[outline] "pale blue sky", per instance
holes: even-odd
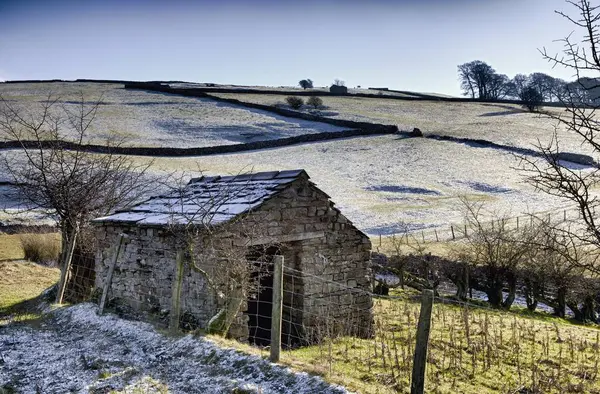
[[[348,1],[169,1],[4,1],[0,3],[0,79],[66,79],[85,78],[141,80],[177,80],[271,86],[295,85],[299,79],[310,78],[319,86],[329,85],[336,77],[345,80],[348,86],[383,86],[406,90],[460,94],[456,68],[458,64],[477,59],[486,61],[499,72],[512,76],[517,73],[546,72],[569,80],[572,73],[561,69],[554,70],[541,57],[537,49],[546,46],[558,51],[561,45],[552,41],[572,32],[573,27],[553,12],[557,9],[573,12],[573,8],[561,0],[476,0]]]

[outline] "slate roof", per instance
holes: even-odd
[[[111,215],[94,219],[95,223],[116,223],[135,225],[157,226],[172,224],[187,224],[191,222],[199,224],[213,225],[225,222],[243,213],[256,208],[286,188],[291,183],[302,177],[309,178],[308,174],[303,170],[297,170],[252,173],[233,176],[205,176],[198,178],[193,178],[183,189],[165,194],[152,197],[145,201],[129,208],[117,211]]]

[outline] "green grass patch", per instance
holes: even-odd
[[[25,305],[27,300],[31,300],[39,296],[42,291],[51,286],[58,281],[60,274],[59,269],[46,267],[34,263],[20,261],[22,262],[0,262],[0,295],[0,317],[5,316],[10,313],[16,312],[20,312],[21,317],[32,317],[27,310],[16,311],[15,309],[20,305]]]
[[[600,361],[600,330],[572,325],[563,320],[549,317],[540,320],[538,315],[522,315],[522,310],[514,313],[437,302],[433,308],[425,393],[462,393],[469,394],[526,392],[537,393],[600,393],[599,365]],[[397,291],[397,299],[375,299],[375,319],[376,335],[369,339],[342,337],[325,340],[319,344],[282,353],[281,363],[295,370],[319,375],[330,382],[343,385],[353,391],[364,393],[409,393],[417,322],[420,308],[417,293],[409,291]],[[266,351],[218,338],[214,340],[222,345],[266,357]]]
[[[0,234],[0,260],[7,260],[24,259],[24,252],[20,240],[20,234]]]

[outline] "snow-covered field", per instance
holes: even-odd
[[[360,228],[371,234],[389,234],[401,232],[405,223],[412,230],[429,228],[463,222],[463,212],[459,197],[465,196],[473,200],[486,201],[487,209],[513,215],[562,207],[567,203],[537,191],[523,182],[521,175],[515,169],[520,163],[510,154],[493,148],[477,148],[455,143],[388,135],[384,136],[351,138],[236,154],[191,158],[157,158],[154,163],[155,170],[170,171],[184,169],[195,170],[199,168],[210,174],[236,174],[240,172],[294,169],[304,168],[320,188],[330,195],[341,211]]]
[[[219,394],[225,393],[298,394],[318,393],[331,394],[348,392],[342,388],[325,383],[320,378],[301,373],[294,373],[283,367],[271,364],[261,358],[242,354],[234,350],[224,349],[207,340],[190,336],[179,338],[169,338],[155,331],[148,323],[126,321],[110,315],[98,317],[96,306],[91,304],[79,304],[52,312],[52,316],[38,330],[22,325],[0,326],[0,392],[37,393],[104,393],[113,392],[136,393],[188,393]]]
[[[153,168],[158,172],[201,169],[211,174],[236,174],[240,172],[305,168],[317,185],[329,194],[346,215],[359,227],[370,234],[393,234],[405,229],[416,230],[447,226],[451,223],[461,223],[463,214],[459,197],[464,196],[474,200],[485,201],[489,210],[512,215],[564,207],[568,203],[538,192],[523,182],[522,176],[514,169],[520,164],[512,155],[496,149],[427,139],[404,139],[397,136],[353,138],[235,154],[192,158],[156,158]],[[104,102],[98,117],[102,130],[114,130],[130,137],[128,143],[132,145],[198,146],[241,142],[255,138],[277,138],[296,133],[339,130],[333,126],[290,119],[207,100],[155,93],[119,89],[117,84],[62,84],[0,85],[0,91],[11,94],[13,99],[26,103],[39,100],[43,90],[53,88],[66,102],[77,100],[81,88],[86,97],[96,97],[104,91]],[[491,140],[503,144],[529,147],[539,139],[544,142],[551,138],[553,121],[521,111],[517,106],[476,103],[456,103],[334,97],[324,97],[326,108],[321,112],[326,116],[395,124],[404,129],[419,127],[425,132]],[[228,97],[271,104],[282,101],[284,96],[223,94]],[[563,150],[584,151],[577,140],[569,135],[561,134]],[[251,137],[239,131],[244,127],[253,135],[270,130],[260,137]],[[260,123],[269,118],[273,123]]]
[[[241,143],[276,139],[314,133],[342,131],[343,129],[332,125],[285,117],[267,112],[219,102],[210,99],[185,97],[165,94],[123,89],[122,85],[110,84],[66,83],[53,83],[51,84],[0,84],[0,95],[15,105],[21,105],[29,109],[35,108],[35,104],[47,97],[50,92],[59,97],[66,107],[71,110],[77,109],[75,103],[81,99],[81,92],[86,101],[94,101],[102,97],[103,104],[99,107],[96,121],[92,125],[90,132],[94,142],[100,143],[111,137],[124,140],[124,145],[143,146],[196,147],[237,144]]]
[[[557,121],[549,118],[523,111],[520,106],[511,104],[471,103],[460,103],[429,101],[411,101],[382,99],[339,97],[322,97],[325,107],[321,112],[323,116],[358,121],[366,121],[397,125],[402,130],[412,130],[415,126],[427,134],[436,134],[487,140],[501,144],[531,148],[539,142],[546,145],[553,136]],[[284,104],[284,97],[271,95],[243,94],[214,94],[217,96],[270,105]],[[589,149],[581,146],[581,139],[559,127],[558,132],[561,150],[590,154]],[[545,109],[559,115],[562,110],[550,107]]]

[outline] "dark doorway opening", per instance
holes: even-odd
[[[280,248],[276,246],[267,248],[258,247],[253,249],[247,254],[247,259],[252,266],[252,271],[251,280],[256,285],[256,289],[252,293],[248,300],[248,305],[246,313],[248,316],[249,340],[250,344],[261,346],[269,346],[271,341],[272,304],[273,288],[273,257],[280,252]]]

